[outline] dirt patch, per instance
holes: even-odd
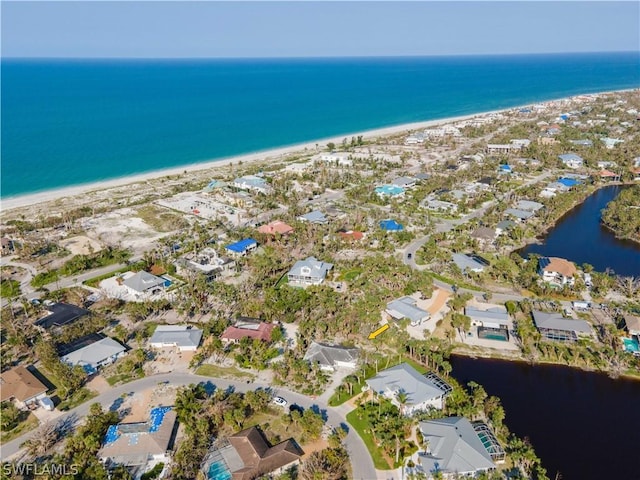
[[[94,390],[100,394],[104,393],[111,389],[111,387],[106,380],[102,375],[97,375],[88,382],[87,382],[86,386],[91,389]]]
[[[432,298],[431,305],[426,309],[432,316],[439,312],[442,307],[444,306],[451,294],[447,291],[439,288],[434,291],[434,295]]]
[[[86,236],[80,235],[78,236],[69,237],[60,241],[60,246],[71,252],[74,255],[89,255],[100,251],[104,248],[101,243]]]

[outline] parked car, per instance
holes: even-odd
[[[283,398],[278,396],[273,398],[273,403],[279,406],[284,407],[289,403]]]

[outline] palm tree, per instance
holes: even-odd
[[[408,399],[408,395],[405,391],[401,391],[396,395],[396,399],[399,405],[399,407],[400,415],[404,415],[404,411],[407,404]]]

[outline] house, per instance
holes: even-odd
[[[392,185],[403,188],[404,189],[409,189],[415,187],[416,183],[416,178],[402,176],[394,179],[391,182]]]
[[[405,189],[400,186],[389,184],[379,186],[375,188],[375,192],[379,197],[383,198],[387,197],[394,198],[399,198],[403,197],[405,193]]]
[[[574,278],[576,274],[577,270],[574,264],[568,260],[556,257],[541,257],[538,262],[538,274],[542,276],[543,281],[561,286],[568,285],[573,285],[575,280]]]
[[[379,225],[381,229],[386,231],[388,232],[397,231],[401,231],[404,229],[403,225],[394,220],[390,219],[386,219],[379,222]]]
[[[339,166],[343,166],[347,167],[353,165],[353,161],[349,157],[349,153],[345,152],[331,152],[333,153],[323,154],[319,156],[319,160],[326,163]]]
[[[272,331],[275,327],[275,324],[262,322],[257,319],[246,317],[238,317],[234,324],[226,329],[221,335],[220,338],[224,343],[237,343],[243,338],[258,339],[270,343]]]
[[[496,230],[485,226],[476,228],[471,234],[471,237],[475,239],[484,244],[489,244],[495,240],[496,234]]]
[[[557,180],[557,182],[567,188],[565,189],[570,189],[582,183],[578,180],[574,178],[564,177],[562,177]]]
[[[37,404],[38,400],[42,399],[46,397],[47,387],[26,368],[23,366],[18,366],[0,374],[0,401],[13,401],[18,409],[22,409],[27,408],[31,405]]]
[[[408,319],[411,325],[415,326],[419,325],[430,318],[430,313],[427,311],[417,306],[417,300],[410,296],[405,296],[387,303],[385,311],[386,313],[396,320]]]
[[[496,466],[494,459],[503,461],[505,453],[490,430],[484,428],[479,424],[473,424],[463,417],[449,417],[428,421],[420,422],[418,427],[426,446],[425,451],[419,451],[417,455],[416,468],[428,478],[432,478],[435,474],[440,474],[444,478],[476,477],[479,473],[494,470]]]
[[[355,369],[358,360],[359,352],[358,348],[353,348],[312,342],[309,346],[303,359],[309,362],[318,364],[321,370],[334,371],[340,368],[344,368]]]
[[[35,326],[45,330],[48,330],[52,328],[59,328],[73,323],[83,317],[90,314],[90,311],[67,303],[56,303],[46,307],[47,315],[40,319],[34,322]]]
[[[640,316],[637,316],[629,314],[624,315],[625,326],[627,330],[630,335],[635,335],[640,337]]]
[[[293,439],[288,439],[273,446],[269,443],[261,429],[257,426],[253,426],[228,437],[226,442],[216,449],[215,454],[209,456],[210,460],[205,463],[205,469],[211,472],[214,458],[218,459],[219,464],[224,465],[224,476],[208,477],[209,478],[222,478],[236,480],[251,480],[269,475],[276,475],[299,462],[304,452]]]
[[[512,323],[506,310],[504,307],[493,307],[483,310],[473,306],[466,306],[464,312],[471,320],[471,325],[477,328],[477,338],[484,339],[505,341],[509,341],[509,330],[512,329]]]
[[[167,280],[163,278],[155,276],[148,272],[144,271],[140,271],[125,277],[122,284],[126,287],[130,294],[136,297],[144,295],[154,295],[161,292],[166,288]]]
[[[226,251],[233,257],[239,257],[244,256],[248,253],[256,249],[258,245],[257,241],[251,238],[246,238],[237,242],[230,244],[225,247]]]
[[[195,351],[199,345],[203,334],[202,330],[186,325],[158,325],[155,330],[149,341],[150,348],[160,348],[175,347],[179,352],[190,351]]]
[[[258,229],[258,232],[263,234],[270,235],[287,235],[291,234],[294,230],[291,226],[279,220],[277,220],[268,224],[260,226]]]
[[[605,169],[599,172],[599,177],[604,180],[618,181],[620,179],[620,175],[614,172]]]
[[[137,467],[143,470],[147,463],[154,462],[168,463],[177,431],[176,412],[171,407],[161,406],[150,409],[149,420],[144,422],[128,423],[121,423],[109,426],[97,455],[103,463],[109,468],[121,465],[128,467]]]
[[[517,219],[522,222],[527,220],[532,217],[534,213],[530,211],[517,209],[513,208],[510,208],[505,210],[505,214]]]
[[[570,341],[576,341],[580,338],[588,337],[592,337],[593,333],[589,324],[583,320],[568,319],[557,313],[549,313],[533,310],[532,313],[534,323],[543,337],[549,340]]]
[[[511,323],[508,313],[504,307],[494,307],[484,310],[478,308],[473,306],[466,306],[463,313],[470,318],[473,326],[478,326],[496,329],[508,329]]]
[[[593,141],[588,139],[578,139],[576,140],[570,140],[570,144],[571,143],[578,146],[591,147],[593,146]]]
[[[514,221],[508,220],[503,220],[499,222],[498,223],[496,227],[496,234],[499,235],[511,229],[516,225]]]
[[[338,234],[342,240],[347,241],[358,241],[363,239],[364,237],[364,233],[357,231],[349,230],[347,231],[343,230],[338,232]]]
[[[271,187],[264,178],[258,176],[252,175],[248,175],[242,177],[236,178],[233,183],[233,186],[239,189],[243,190],[247,190],[254,191],[258,193],[267,194],[273,192]]]
[[[424,143],[425,138],[424,134],[420,133],[414,133],[416,134],[409,135],[405,140],[405,145],[413,145],[420,144]]]
[[[624,141],[620,139],[604,137],[605,138],[601,138],[601,140],[604,144],[606,149],[612,149],[619,143],[623,143]]]
[[[511,174],[513,171],[512,167],[510,165],[506,164],[503,164],[499,166],[499,172],[497,173],[504,174]]]
[[[458,208],[458,205],[454,203],[435,199],[431,198],[428,198],[424,206],[429,210],[433,211],[437,211],[453,213],[457,212]]]
[[[378,375],[366,380],[369,389],[376,394],[383,395],[402,410],[405,415],[410,415],[418,411],[428,410],[434,408],[439,410],[443,409],[445,396],[451,391],[450,387],[436,377],[432,376],[428,377],[419,373],[416,369],[406,363],[402,363],[394,367],[381,371]],[[400,393],[406,394],[406,400],[402,406],[397,398]]]
[[[482,272],[489,264],[485,259],[476,255],[472,255],[460,254],[457,253],[452,256],[453,261],[462,273],[469,271],[473,272],[478,273]]]
[[[317,260],[315,257],[308,257],[308,259],[297,261],[287,275],[289,284],[293,286],[299,286],[304,287],[312,285],[318,285],[323,282],[328,272],[333,268],[333,264],[328,263]]]
[[[215,250],[207,247],[199,251],[190,252],[176,261],[176,265],[178,273],[184,276],[188,276],[193,273],[204,275],[209,281],[220,276],[225,276],[234,274],[236,270],[236,261],[227,257],[219,257]]]
[[[535,213],[536,212],[544,207],[544,205],[538,202],[527,200],[519,200],[515,206],[516,209],[533,212]]]
[[[577,169],[583,167],[585,161],[579,155],[572,153],[567,154],[558,155],[560,160],[566,167],[573,169]]]
[[[15,246],[14,241],[6,237],[2,237],[0,240],[1,250],[2,255],[9,255],[13,253],[15,249]]]
[[[297,217],[298,221],[307,222],[314,224],[326,224],[328,221],[327,217],[320,211],[316,210],[303,215]]]
[[[58,352],[60,360],[72,366],[82,366],[88,374],[92,374],[96,372],[98,368],[112,363],[125,354],[127,349],[117,341],[98,333],[94,333],[80,338],[70,343],[58,347]]]

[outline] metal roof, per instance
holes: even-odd
[[[419,462],[425,473],[433,473],[438,471],[460,475],[471,474],[481,471],[495,468],[492,458],[480,439],[469,420],[463,417],[450,417],[420,423],[419,428],[428,447],[428,453],[419,453]]]
[[[591,327],[587,322],[583,320],[567,319],[556,313],[548,313],[534,310],[532,313],[535,325],[539,328],[557,330],[562,330],[570,332],[591,333]]]
[[[416,306],[417,302],[413,297],[406,296],[387,303],[386,311],[393,317],[397,319],[408,318],[413,322],[417,322],[430,317],[429,312]]]
[[[257,241],[251,238],[246,238],[232,244],[227,245],[225,248],[228,250],[238,253],[242,253],[253,246],[257,246]]]
[[[124,280],[124,285],[136,291],[141,293],[156,287],[164,286],[166,280],[151,274],[145,271],[140,271],[129,277]]]
[[[202,330],[184,325],[158,325],[155,330],[149,341],[150,344],[174,345],[177,347],[197,347],[200,343],[203,334]]]
[[[406,405],[415,405],[444,396],[445,392],[407,363],[402,363],[398,365],[382,371],[377,375],[365,381],[372,390],[379,393],[392,392],[404,392],[407,396]]]
[[[106,337],[93,343],[88,344],[61,357],[61,360],[72,365],[88,365],[95,368],[103,361],[115,355],[125,352],[126,348],[116,341],[108,337]]]

